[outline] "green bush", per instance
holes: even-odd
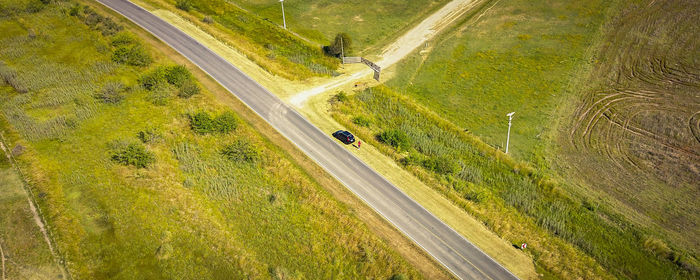
[[[214,121],[208,113],[204,112],[199,112],[193,115],[190,115],[190,125],[193,131],[199,134],[208,134],[214,132],[215,128]]]
[[[112,154],[111,159],[123,165],[132,165],[138,168],[144,168],[151,164],[155,161],[155,156],[151,152],[147,151],[143,145],[139,144],[128,144],[127,146],[117,150]]]
[[[167,82],[177,87],[181,87],[185,83],[192,80],[192,76],[188,69],[184,66],[180,65],[174,65],[176,66],[167,67],[167,71],[165,73],[165,77]]]
[[[392,129],[390,130],[386,130],[376,136],[379,141],[389,145],[400,151],[404,151],[409,149],[411,147],[411,143],[409,138],[406,133],[400,130],[396,129]]]
[[[364,127],[369,127],[371,123],[371,121],[369,118],[362,116],[357,116],[352,119],[352,122],[357,125]]]
[[[199,134],[207,134],[216,132],[224,134],[235,130],[238,126],[238,119],[234,113],[227,111],[214,118],[209,114],[205,112],[199,112],[195,114],[190,116],[190,125],[193,131]]]
[[[155,87],[159,85],[167,82],[166,77],[165,79],[167,68],[164,66],[159,66],[154,69],[144,74],[138,79],[140,84],[147,90],[151,90],[155,88]]]
[[[129,45],[136,44],[137,42],[136,38],[131,34],[126,32],[120,32],[113,37],[111,41],[111,45],[114,47],[119,47]]]
[[[27,4],[26,11],[29,13],[36,13],[40,11],[44,8],[44,4],[41,1],[37,0],[30,0]]]
[[[188,98],[196,94],[199,94],[201,89],[200,89],[199,85],[192,81],[188,81],[183,84],[180,88],[179,93],[178,91],[178,96],[182,98]]]
[[[176,5],[175,5],[178,9],[189,12],[191,10],[192,6],[192,1],[190,0],[177,0]]]
[[[156,129],[154,128],[148,128],[139,132],[138,132],[137,136],[144,144],[151,143],[155,142],[161,139],[162,137],[161,133]]]
[[[435,172],[441,174],[454,174],[458,172],[460,168],[459,164],[454,158],[444,156],[438,157],[433,156],[428,158],[424,160],[422,165],[427,169]]]
[[[257,147],[246,140],[238,140],[224,147],[221,152],[226,158],[235,162],[247,162],[251,163],[260,160],[261,154]]]
[[[238,120],[234,113],[227,111],[218,116],[214,121],[214,126],[217,132],[222,133],[228,133],[235,130],[238,126]]]
[[[115,63],[125,64],[133,66],[145,66],[149,65],[152,61],[152,57],[148,54],[147,50],[140,45],[134,45],[129,47],[125,46],[120,47],[115,50],[112,56],[112,61],[117,62]]]
[[[195,94],[199,92],[199,87],[195,88],[191,85],[186,84],[195,82],[192,75],[186,67],[179,65],[173,66],[159,66],[148,72],[140,77],[139,81],[144,88],[151,90],[158,85],[166,84],[170,84],[182,89],[186,85],[191,88],[187,89],[192,93]]]
[[[348,97],[346,93],[342,91],[336,94],[334,99],[338,102],[346,102],[348,99]]]
[[[124,98],[123,92],[127,89],[126,88],[123,83],[119,82],[108,82],[99,93],[95,94],[95,98],[105,103],[110,104],[116,104],[122,101]]]

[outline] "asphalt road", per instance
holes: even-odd
[[[484,253],[430,213],[349,152],[337,141],[331,138],[331,131],[323,132],[309,122],[297,112],[228,62],[195,40],[173,26],[127,0],[97,0],[99,2],[123,15],[154,35],[180,53],[206,72],[237,97],[333,176],[437,260],[456,276],[463,279],[517,279],[516,277]]]

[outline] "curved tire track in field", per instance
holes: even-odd
[[[696,203],[700,196],[700,131],[700,60],[692,56],[700,49],[700,40],[690,34],[699,33],[700,27],[689,22],[700,22],[700,2],[673,0],[653,2],[639,6],[630,5],[612,24],[605,36],[608,43],[600,46],[589,82],[589,89],[583,90],[579,105],[574,111],[568,129],[562,135],[574,172],[595,188],[609,195],[639,214],[653,221],[649,226],[661,229],[672,246],[687,248],[691,252],[700,252],[700,214],[700,205]]]

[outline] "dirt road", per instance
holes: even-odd
[[[453,0],[415,26],[383,50],[379,60],[376,64],[382,67],[382,69],[388,68],[404,58],[426,42],[431,39],[451,23],[463,15],[478,3],[480,0]],[[335,89],[353,82],[371,74],[372,70],[366,69],[347,75],[337,76],[326,83],[304,91],[300,92],[289,99],[290,104],[299,107],[303,107],[304,103],[310,98],[316,95]]]

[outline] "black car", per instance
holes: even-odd
[[[356,141],[354,137],[350,132],[342,130],[340,130],[335,132],[332,135],[339,140],[345,144],[350,144]]]

